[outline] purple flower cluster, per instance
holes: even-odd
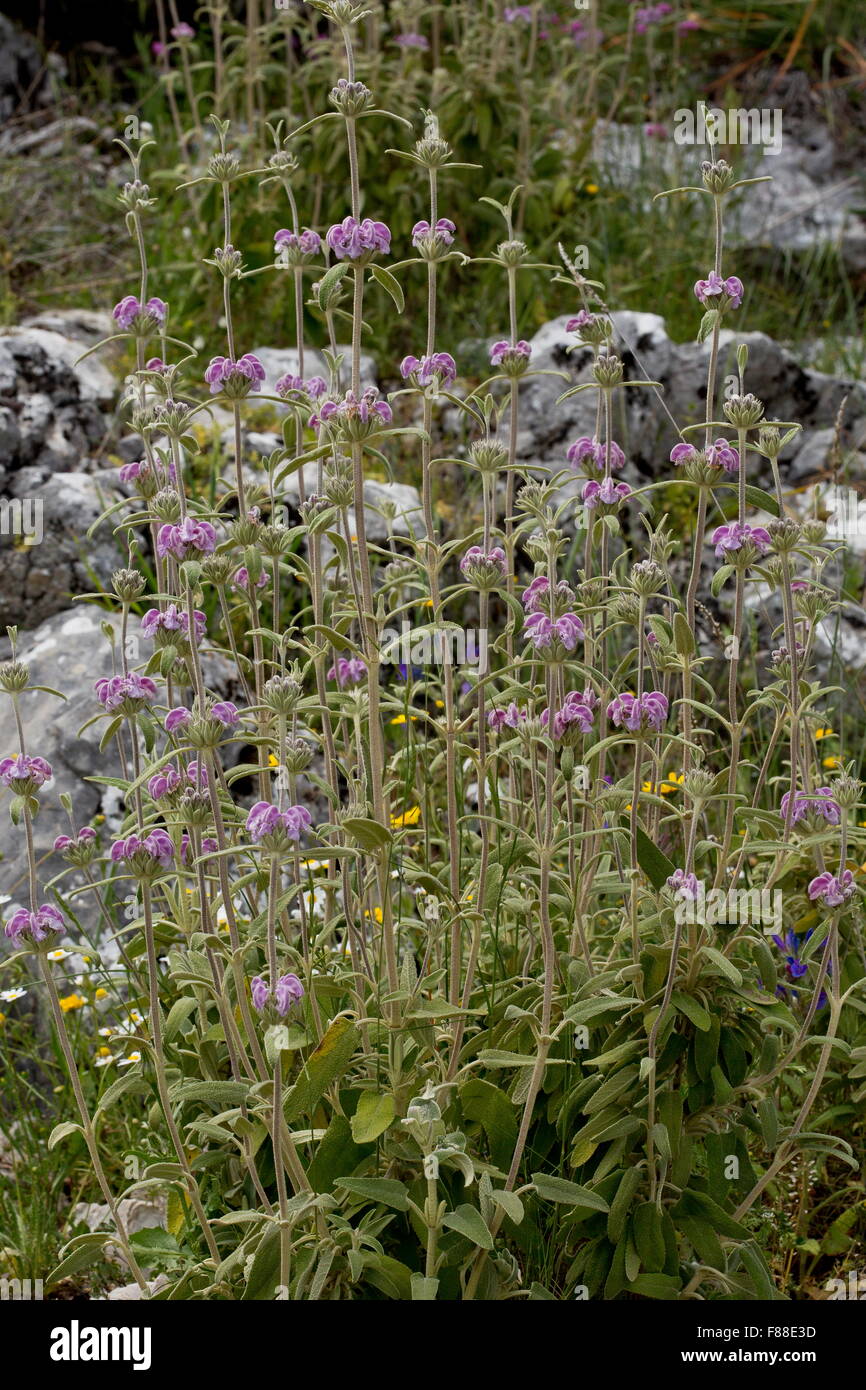
[[[703,456],[710,465],[734,473],[738,471],[740,462],[738,450],[725,440],[720,438],[703,450]],[[699,451],[691,444],[681,442],[673,447],[670,454],[670,461],[678,466],[689,462],[699,456]]]
[[[617,696],[607,706],[607,716],[615,726],[625,728],[632,732],[644,731],[650,729],[659,733],[664,725],[668,715],[669,701],[663,693],[656,691],[643,693],[639,698],[629,692]]]
[[[17,754],[0,760],[0,782],[7,787],[27,786],[34,789],[42,786],[53,777],[52,766],[42,757],[33,757],[23,754]]]
[[[830,825],[838,825],[841,820],[841,808],[833,796],[832,789],[826,786],[817,788],[811,793],[796,791],[791,816],[792,825],[802,821],[810,814],[825,819]],[[780,805],[780,811],[783,818],[787,820],[790,797],[790,792],[783,794]]]
[[[279,229],[274,236],[274,248],[276,253],[284,251],[291,257],[292,253],[301,257],[314,256],[320,252],[322,243],[319,234],[309,228],[305,228],[299,233],[286,229]]]
[[[652,25],[662,22],[667,15],[671,13],[672,6],[665,2],[654,5],[637,8],[635,20],[635,33],[642,35],[646,33]]]
[[[62,930],[65,924],[62,914],[55,906],[44,904],[33,912],[21,907],[9,918],[4,927],[5,935],[17,945],[27,941],[38,944],[44,941],[52,934]]]
[[[455,224],[449,219],[440,217],[432,228],[429,221],[421,220],[413,226],[411,234],[413,244],[417,249],[424,242],[430,239],[434,239],[444,246],[450,246],[454,242]]]
[[[526,720],[526,713],[518,708],[513,700],[505,709],[495,709],[488,712],[487,719],[489,727],[497,732],[504,727],[516,729]]]
[[[137,297],[130,295],[123,298],[113,309],[112,315],[119,327],[125,331],[135,330],[146,334],[164,328],[168,307],[164,301],[156,297],[150,298],[143,307]]]
[[[302,393],[312,400],[318,400],[327,390],[327,384],[321,376],[314,376],[305,380],[297,375],[286,373],[275,382],[275,393],[279,396],[284,398],[295,393]]]
[[[180,561],[187,559],[190,555],[209,554],[213,552],[216,546],[216,531],[210,523],[203,521],[194,521],[188,517],[181,523],[171,524],[167,523],[160,527],[157,536],[157,553],[162,558],[171,555]]]
[[[681,868],[677,868],[673,874],[666,879],[667,886],[674,890],[675,896],[685,901],[696,902],[700,895],[700,886],[695,873],[687,873]]]
[[[498,546],[486,553],[480,546],[474,545],[467,550],[459,563],[459,568],[464,575],[479,587],[485,588],[505,580],[508,572],[507,560],[504,550]]]
[[[821,901],[826,907],[834,907],[841,906],[851,898],[855,891],[854,876],[852,870],[846,869],[837,877],[826,871],[812,879],[808,886],[808,895],[811,901]]]
[[[407,379],[411,376],[417,385],[425,387],[434,382],[440,385],[450,384],[456,379],[457,371],[455,360],[449,353],[437,352],[420,358],[410,355],[405,357],[399,366],[402,378]]]
[[[531,356],[532,349],[530,344],[525,340],[519,340],[516,344],[512,344],[505,340],[499,340],[490,347],[490,362],[492,366],[500,366],[507,372],[525,370]]]
[[[611,440],[608,446],[602,441],[584,436],[574,441],[567,449],[566,460],[576,469],[583,466],[585,470],[593,466],[598,471],[605,471],[607,454],[609,450],[611,472],[619,471],[625,466],[625,455],[622,449],[616,442]]]
[[[243,396],[253,389],[255,383],[264,381],[266,374],[263,365],[254,354],[248,353],[236,360],[222,356],[214,356],[204,374],[204,380],[209,384],[211,394],[223,393],[233,397]]]
[[[711,308],[730,307],[736,308],[740,306],[744,291],[743,284],[737,276],[723,277],[713,269],[705,279],[697,281],[694,286],[694,294],[702,304]]]
[[[772,542],[769,534],[765,528],[751,526],[745,523],[734,522],[717,527],[710,538],[715,548],[715,555],[719,558],[726,558],[740,551],[749,543],[756,549],[759,555],[764,555],[771,547]]]
[[[299,841],[302,833],[308,828],[311,822],[310,812],[303,805],[296,805],[282,811],[272,803],[261,801],[255,804],[248,813],[246,827],[251,839],[257,842],[279,830],[283,831],[290,840]]]
[[[549,578],[545,575],[537,575],[527,586],[522,596],[522,602],[525,612],[529,614],[536,614],[550,609],[549,595],[550,587]],[[555,601],[571,604],[574,600],[574,593],[566,581],[560,580],[555,587]]]
[[[148,780],[148,794],[156,801],[172,794],[182,787],[185,782],[200,791],[208,786],[208,770],[202,763],[193,760],[181,773],[174,764],[168,763]]]
[[[167,469],[156,459],[152,465],[147,459],[130,462],[122,466],[119,471],[119,480],[124,483],[143,482],[152,482],[154,490],[168,482],[175,483],[176,479],[176,472],[174,464],[170,462]]]
[[[342,222],[331,226],[327,233],[326,242],[338,260],[358,260],[377,253],[388,254],[390,250],[391,233],[386,224],[366,218],[361,221],[352,216],[347,216]]]
[[[549,614],[539,611],[528,616],[524,624],[527,639],[536,651],[550,650],[556,641],[568,652],[574,652],[578,642],[584,640],[585,632],[581,620],[573,613],[566,613],[557,618],[551,618]]]
[[[616,508],[630,495],[632,490],[629,485],[624,482],[615,483],[612,478],[607,477],[600,482],[596,480],[588,480],[582,489],[582,499],[585,507],[592,509],[599,507],[607,507]]]
[[[96,831],[91,827],[87,826],[82,828],[73,836],[62,834],[56,837],[53,846],[55,852],[62,853],[83,843],[88,844],[96,841]]]
[[[327,673],[327,679],[336,679],[340,689],[344,689],[347,685],[355,685],[361,682],[367,671],[366,663],[359,657],[338,657],[334,665],[330,667]]]
[[[424,51],[428,50],[430,46],[429,41],[426,37],[418,33],[411,32],[401,34],[395,37],[393,41],[396,45],[404,49],[418,49]]]
[[[591,733],[593,725],[593,707],[586,701],[586,691],[583,695],[573,691],[567,694],[562,705],[554,714],[553,725],[553,736],[556,741],[566,740],[572,735]],[[549,723],[549,710],[544,710],[541,715],[541,723],[546,728]]]
[[[123,676],[115,676],[111,678],[102,678],[96,682],[94,687],[98,700],[107,711],[117,710],[123,704],[131,708],[140,707],[153,701],[157,694],[157,688],[153,680],[133,673]]]
[[[354,391],[349,390],[341,401],[328,400],[324,402],[310,420],[311,427],[316,427],[333,421],[351,428],[367,429],[372,426],[391,423],[394,415],[389,404],[379,398],[379,394],[375,387],[368,387],[359,398]]]
[[[168,833],[163,828],[156,828],[144,837],[134,834],[114,842],[109,853],[110,860],[115,863],[134,861],[137,867],[152,867],[146,863],[149,859],[154,869],[157,865],[165,869],[171,868],[174,858],[174,845]]]
[[[147,637],[153,637],[160,633],[180,632],[188,639],[190,624],[188,612],[178,608],[175,603],[170,603],[164,611],[149,609],[141,621],[141,633]],[[200,642],[206,634],[206,615],[199,610],[194,610],[194,623],[195,641]]]
[[[305,992],[303,985],[295,974],[287,974],[279,978],[273,993],[273,1001],[277,1014],[284,1018],[293,1005],[303,997]],[[261,977],[257,976],[251,982],[251,993],[253,1005],[259,1013],[263,1012],[271,998],[271,992],[267,984]]]

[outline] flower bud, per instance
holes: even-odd
[[[27,666],[16,660],[0,664],[0,688],[10,694],[20,693],[26,689],[29,683],[30,672]]]
[[[621,383],[623,379],[623,366],[621,361],[615,354],[600,354],[592,366],[592,373],[595,381],[601,386],[608,389]]]
[[[123,602],[130,603],[134,602],[139,598],[146,588],[146,578],[139,572],[130,568],[123,568],[115,571],[112,575],[111,582],[115,593]]]
[[[752,394],[742,395],[733,395],[723,403],[723,410],[728,420],[738,428],[752,428],[761,420],[764,410],[763,403]]]
[[[726,192],[734,181],[734,172],[731,166],[723,159],[712,161],[704,161],[701,165],[701,172],[705,188],[712,193],[718,194]]]

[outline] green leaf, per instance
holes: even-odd
[[[363,1159],[366,1151],[354,1142],[349,1122],[343,1115],[335,1114],[310,1163],[307,1172],[308,1180],[317,1193],[331,1192],[340,1174],[352,1171]]]
[[[673,632],[675,648],[678,654],[684,656],[693,656],[696,651],[696,646],[694,636],[686,618],[682,613],[676,612],[673,619]]]
[[[280,1231],[277,1225],[269,1224],[261,1237],[252,1260],[245,1289],[242,1295],[242,1301],[271,1301],[274,1297],[279,1276],[280,1262]]]
[[[663,887],[668,877],[673,876],[676,867],[638,825],[636,829],[636,852],[639,865],[657,891]]]
[[[351,1134],[357,1144],[371,1143],[387,1130],[395,1117],[395,1103],[393,1095],[387,1093],[377,1094],[369,1091],[361,1094],[356,1111],[351,1120]]]
[[[578,1184],[555,1176],[540,1174],[532,1174],[532,1181],[538,1194],[541,1199],[584,1209],[600,1211],[605,1213],[609,1212],[609,1205],[601,1196]]]
[[[493,1249],[493,1238],[478,1209],[468,1204],[463,1204],[454,1211],[446,1213],[443,1219],[443,1224],[447,1227],[456,1231],[470,1240],[476,1245],[488,1251]]]
[[[47,1147],[49,1151],[64,1140],[74,1133],[83,1135],[84,1131],[81,1125],[73,1122],[64,1122],[54,1126],[48,1139]]]
[[[399,1211],[407,1211],[409,1206],[409,1195],[405,1184],[394,1179],[341,1177],[335,1180],[335,1186],[344,1189],[353,1195],[385,1205]]]
[[[715,968],[717,973],[721,973],[734,984],[738,986],[742,984],[742,976],[740,971],[733,965],[731,961],[715,948],[704,945],[700,952]]]
[[[370,269],[373,277],[389,294],[398,312],[402,314],[405,304],[403,292],[399,283],[391,273],[381,266],[372,265]]]
[[[307,1060],[300,1077],[287,1093],[284,1108],[287,1123],[291,1123],[302,1114],[311,1114],[329,1086],[343,1075],[349,1065],[357,1047],[359,1036],[357,1026],[345,1017],[339,1017],[331,1024],[321,1042]]]
[[[411,1275],[411,1293],[412,1301],[435,1301],[437,1296],[439,1281],[437,1277],[428,1278],[416,1272]]]
[[[517,1121],[513,1104],[500,1088],[479,1078],[472,1078],[460,1088],[459,1096],[464,1118],[480,1123],[487,1137],[492,1162],[498,1167],[506,1168],[517,1137]]]
[[[676,1008],[681,1013],[701,1031],[708,1031],[711,1026],[711,1016],[703,1006],[699,1004],[697,1000],[682,991],[675,990],[672,995],[672,1001]]]
[[[364,850],[376,851],[392,843],[393,837],[390,830],[375,820],[358,817],[350,817],[341,822],[342,826]]]
[[[319,304],[322,310],[326,311],[339,293],[340,283],[350,268],[348,262],[339,262],[328,270],[319,282],[317,294]]]

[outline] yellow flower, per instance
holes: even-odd
[[[816,741],[826,738],[835,736],[834,731],[830,727],[826,728],[818,728],[815,732],[815,737]]]
[[[401,714],[390,720],[390,724],[395,725],[404,725],[407,721],[405,715]],[[409,716],[411,722],[417,722],[417,716],[416,715]]]
[[[421,810],[420,806],[414,806],[400,814],[391,817],[391,826],[394,828],[405,826],[413,826],[417,824],[420,818]]]
[[[372,916],[376,922],[381,924],[383,921],[383,913],[381,907],[374,907],[372,914],[367,910],[365,910],[365,917],[369,918]]]
[[[59,999],[61,1009],[65,1013],[84,1007],[87,1002],[86,998],[78,994],[74,993],[70,995]]]
[[[597,185],[593,183],[590,183],[585,186],[584,190],[587,194],[592,195],[597,194],[599,190]]]
[[[107,1057],[111,1055],[109,1047],[103,1045],[103,1046],[97,1049],[96,1056],[99,1057]]]
[[[662,794],[676,790],[684,783],[684,773],[671,772],[667,776],[666,780],[662,784]]]
[[[108,993],[106,989],[99,987],[95,992],[95,999],[100,1000],[108,997]]]
[[[6,1015],[1,1012],[0,1013],[0,1026],[1,1026],[5,1023],[6,1019]]]
[[[830,756],[822,760],[822,766],[828,769],[834,769],[841,766],[841,759],[836,756]]]
[[[277,758],[273,753],[269,753],[268,757],[269,765],[274,768],[279,767],[279,762]]]

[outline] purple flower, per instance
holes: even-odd
[[[185,40],[192,39],[195,34],[195,30],[187,22],[180,22],[170,30],[171,36],[177,40]]]
[[[683,900],[693,902],[697,901],[700,895],[700,885],[694,873],[687,874],[679,867],[666,881],[667,886],[675,890],[675,896]]]
[[[740,462],[738,450],[725,440],[720,438],[703,450],[704,457],[711,466],[722,468],[733,473],[738,471]],[[676,465],[688,463],[699,456],[699,452],[695,446],[683,442],[674,446],[670,454],[670,461]]]
[[[853,872],[846,868],[838,878],[826,871],[811,880],[808,887],[808,895],[811,901],[820,900],[825,906],[832,907],[841,906],[853,896],[855,889]]]
[[[453,244],[456,229],[455,225],[449,218],[439,218],[433,228],[429,221],[421,220],[413,226],[411,234],[413,244],[417,249],[426,239],[433,239],[446,246]]]
[[[481,547],[476,545],[469,548],[460,561],[459,567],[464,576],[481,590],[496,586],[506,578],[508,569],[505,553],[501,547],[495,547],[489,552],[485,553]]]
[[[137,460],[124,465],[119,469],[119,480],[124,483],[140,482],[143,490],[147,489],[149,495],[153,493],[168,482],[175,483],[176,479],[176,472],[174,463],[170,462],[166,468],[160,461],[156,460],[152,464],[147,460]]]
[[[593,467],[599,471],[605,471],[608,447],[604,442],[584,436],[574,441],[567,450],[566,458],[575,469],[582,466],[586,469]],[[609,444],[610,468],[612,472],[621,470],[625,463],[625,454],[616,442],[611,440]]]
[[[711,537],[712,542],[715,547],[715,555],[719,558],[725,558],[741,550],[750,542],[759,555],[763,555],[771,548],[771,539],[768,532],[763,527],[753,527],[745,523],[733,522],[716,528]]]
[[[275,382],[275,393],[283,398],[294,393],[302,393],[313,400],[319,399],[327,390],[327,384],[321,376],[314,376],[306,380],[297,375],[286,373]]]
[[[159,866],[166,869],[170,868],[174,859],[174,845],[168,833],[163,828],[156,828],[143,838],[136,834],[114,842],[109,853],[110,860],[116,863],[133,861],[134,870],[148,872]]]
[[[167,733],[171,734],[177,729],[186,727],[190,723],[192,716],[189,710],[184,707],[177,707],[169,711],[164,722],[164,727]]]
[[[329,230],[326,237],[327,243],[338,260],[348,259],[357,260],[376,253],[389,254],[391,234],[386,224],[366,218],[362,222],[352,216],[347,216],[342,223],[333,225]]]
[[[293,1005],[303,998],[305,991],[300,979],[295,974],[287,974],[279,978],[273,993],[273,999],[277,1014],[284,1018]],[[251,996],[254,1007],[260,1014],[264,1011],[271,997],[271,992],[267,984],[261,977],[257,976],[251,982]]]
[[[585,328],[593,327],[598,320],[597,316],[584,308],[566,322],[566,332],[580,332]]]
[[[566,613],[555,619],[543,612],[537,612],[530,615],[525,621],[525,630],[528,640],[536,651],[552,648],[556,639],[567,652],[573,652],[579,640],[584,640],[585,634],[581,620],[574,613]]]
[[[811,793],[796,791],[790,823],[795,824],[805,819],[807,815],[811,814],[817,817],[823,817],[830,825],[839,825],[841,818],[841,808],[834,798],[830,787],[820,787]],[[782,817],[787,821],[790,793],[785,793],[781,799],[780,810]]]
[[[218,842],[211,837],[204,837],[201,842],[201,852],[202,856],[216,853],[218,849]],[[187,862],[190,848],[190,835],[185,831],[182,836],[180,850],[180,859],[184,866]]]
[[[235,573],[233,577],[233,581],[234,586],[245,590],[249,588],[250,582],[250,578],[249,573],[246,567],[240,567]],[[264,587],[268,584],[268,577],[264,569],[260,574],[255,586],[260,589]]]
[[[532,9],[530,5],[521,5],[519,6],[506,6],[503,13],[503,17],[506,23],[513,23],[520,21],[530,24],[532,21]]]
[[[258,1012],[262,1013],[270,997],[269,988],[261,977],[257,976],[251,982],[251,995],[253,1005]]]
[[[355,685],[361,682],[367,671],[366,663],[359,657],[354,658],[338,657],[333,666],[327,671],[327,678],[337,680],[340,689],[344,689],[348,685]]]
[[[52,905],[44,904],[35,911],[29,911],[24,908],[18,909],[5,924],[4,930],[7,937],[11,939],[16,946],[25,941],[40,943],[56,932],[62,930],[65,924],[62,914]]]
[[[204,374],[204,380],[209,384],[211,394],[222,393],[233,398],[244,396],[252,389],[255,383],[264,381],[266,374],[263,365],[255,355],[249,353],[236,360],[218,355],[212,359]]]
[[[102,678],[96,682],[94,687],[98,700],[106,710],[113,711],[124,705],[131,711],[153,701],[157,693],[157,687],[151,679],[134,674],[123,676],[115,676],[111,678]]]
[[[523,371],[528,364],[532,350],[531,345],[525,340],[519,340],[516,344],[512,344],[505,340],[499,340],[490,347],[490,361],[492,366],[500,366],[507,370]]]
[[[550,610],[549,593],[549,578],[545,575],[537,575],[527,586],[522,596],[522,601],[525,612],[531,614]],[[574,602],[574,593],[566,581],[562,580],[555,585],[555,598],[560,606]]]
[[[408,356],[403,359],[400,366],[401,376],[406,379],[412,376],[418,386],[425,387],[435,381],[439,386],[453,383],[457,374],[455,359],[448,353],[438,352],[419,358],[415,356]]]
[[[570,741],[570,737],[591,732],[593,725],[593,710],[577,692],[568,692],[560,709],[555,712],[553,723],[553,736],[556,741]],[[549,723],[549,710],[545,709],[541,715],[541,723],[546,728]]]
[[[188,637],[189,633],[189,613],[178,609],[176,604],[172,603],[162,612],[157,609],[148,610],[141,621],[141,633],[147,637],[153,637],[162,632],[181,632]],[[199,643],[206,634],[206,615],[199,610],[194,610],[195,638]]]
[[[155,297],[150,298],[143,307],[136,296],[125,296],[114,308],[112,314],[119,327],[125,331],[131,330],[146,336],[155,330],[164,328],[168,307],[165,302]]]
[[[513,700],[505,709],[495,709],[488,712],[487,718],[489,727],[497,732],[504,727],[516,729],[526,720],[526,713],[518,708]]]
[[[277,806],[262,800],[253,806],[248,814],[246,826],[250,838],[257,842],[281,829],[289,839],[297,842],[311,823],[310,813],[304,806],[295,805],[282,812]]]
[[[368,387],[359,398],[351,389],[340,402],[329,400],[324,402],[310,420],[311,427],[317,428],[332,421],[339,425],[353,438],[361,438],[377,431],[384,424],[390,424],[393,419],[393,413],[389,404],[378,398],[378,392],[375,387]]]
[[[174,765],[168,764],[148,780],[148,792],[152,799],[158,800],[174,792],[181,784],[181,777]]]
[[[588,480],[582,489],[582,499],[585,507],[591,509],[601,506],[615,508],[632,493],[629,485],[623,482],[615,483],[612,478],[608,477],[599,482],[595,480]]]
[[[651,25],[661,22],[667,14],[671,12],[671,4],[661,3],[651,6],[639,8],[636,12],[635,33],[640,34],[645,34]]]
[[[159,530],[157,536],[157,552],[162,559],[171,554],[181,562],[191,554],[208,554],[214,552],[216,545],[216,531],[210,523],[204,521],[196,522],[187,517],[181,524],[164,524]]]
[[[319,234],[309,228],[305,228],[299,233],[286,229],[279,229],[274,236],[274,244],[275,252],[285,251],[289,259],[293,259],[292,254],[296,257],[314,256],[321,251],[321,239]]]
[[[430,47],[429,40],[424,36],[417,33],[404,33],[395,37],[394,43],[402,48],[407,49],[413,48],[427,51]]]
[[[55,838],[53,846],[55,852],[64,852],[73,846],[82,842],[93,842],[96,838],[96,833],[94,829],[88,826],[81,829],[73,836],[63,834]]]
[[[53,772],[50,764],[42,757],[33,757],[23,754],[17,754],[0,761],[0,781],[7,787],[27,784],[34,789],[42,786],[53,777]]]
[[[668,715],[668,699],[660,691],[645,692],[639,699],[629,691],[620,695],[610,702],[607,708],[607,715],[614,725],[625,728],[632,732],[642,731],[649,729],[659,732],[663,727]]]
[[[706,279],[697,281],[694,286],[694,293],[702,304],[714,308],[739,307],[743,297],[744,289],[742,282],[735,276],[731,276],[725,279],[713,269]],[[718,300],[725,295],[724,303],[711,303],[712,300]]]
[[[233,728],[240,722],[240,714],[236,706],[231,702],[226,701],[214,703],[210,709],[208,716],[228,728]]]

